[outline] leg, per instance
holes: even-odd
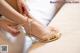
[[[33,21],[31,26],[33,27],[31,28],[31,33],[39,38],[41,38],[43,40],[43,39],[48,39],[49,37],[52,37],[53,38],[55,34],[55,33],[53,35],[50,35],[50,33],[49,34],[50,30],[47,29],[47,28],[35,21]],[[63,3],[64,1],[63,0],[56,0],[62,2],[62,3],[55,3],[55,5],[56,7],[55,8],[56,8],[55,12],[54,12],[56,14],[58,11],[64,3]],[[57,34],[57,30],[55,29],[53,27],[51,31],[53,31],[53,32],[56,31]],[[29,27],[27,29],[29,29]],[[45,38],[43,38],[45,36]],[[32,17],[32,18],[34,18]],[[48,28],[50,28],[48,27]],[[53,31],[53,30],[55,30]],[[59,37],[57,36],[59,38]],[[34,23],[33,22],[34,22]],[[52,32],[51,32],[52,33]]]
[[[37,36],[39,38],[43,40],[47,39],[48,37],[51,37],[51,36],[49,36],[49,34],[48,33],[51,33],[48,31],[48,29],[45,29],[45,27],[44,26],[43,27],[36,22],[33,23],[31,30],[32,29],[32,34],[35,34],[35,36]],[[38,25],[36,26],[37,30],[35,30],[35,25]],[[27,28],[28,29],[28,26],[27,27],[25,26],[25,28]],[[43,31],[45,30],[46,32]],[[41,29],[39,29],[40,27]],[[9,1],[8,2],[9,3]],[[46,36],[44,37],[44,36]],[[32,28],[33,28],[33,29]],[[43,30],[42,29],[43,29]],[[34,30],[35,30],[35,31]],[[53,35],[54,36],[54,35]]]
[[[44,40],[48,40],[47,41],[51,39],[54,39],[55,33],[53,33],[53,35],[49,32],[52,32],[46,28],[38,22],[34,20],[32,23],[29,24],[32,24],[31,28],[32,27],[31,29],[30,27],[31,31],[32,35],[34,35],[44,41]],[[15,17],[20,18],[22,18],[21,15],[20,17],[18,12],[17,15],[12,13],[12,11],[11,13],[9,9],[4,9],[9,7],[7,7],[7,6],[11,7],[8,5],[5,7],[0,9],[0,10],[4,10],[2,9],[7,10],[5,11],[7,12],[3,11],[1,11],[2,13],[3,14],[7,17],[10,19],[14,20],[16,23],[16,21],[19,23],[25,22],[24,27],[25,27],[26,30],[28,30],[29,26],[28,25],[29,23],[26,23],[25,20],[25,18],[21,19],[17,19]],[[8,14],[10,15],[7,16],[6,14],[8,13],[5,13],[8,12],[10,12]],[[29,19],[29,22],[31,22],[31,19]],[[1,7],[5,6],[3,5],[1,6],[0,7]],[[6,3],[4,2],[0,4]],[[15,11],[13,9],[11,10]],[[13,19],[15,19],[17,20],[15,20]],[[10,7],[10,9],[11,9],[11,8]],[[15,13],[16,12],[14,12],[14,13]],[[18,16],[19,17],[17,17],[17,16]],[[24,20],[23,21],[23,19],[24,19]]]

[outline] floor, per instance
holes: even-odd
[[[61,38],[59,40],[51,42],[46,44],[42,43],[37,43],[33,44],[32,48],[30,49],[29,53],[80,53],[80,23],[79,25],[80,21],[80,2],[79,4],[75,3],[71,3],[73,4],[65,4],[56,16],[55,15],[54,22],[54,26],[59,27],[60,30],[62,34]]]

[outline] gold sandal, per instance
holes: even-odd
[[[38,37],[40,42],[44,42],[45,43],[54,41],[58,40],[61,36],[61,33],[59,33],[53,34],[55,33],[51,34],[52,35],[41,37],[43,38]]]

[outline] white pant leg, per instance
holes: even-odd
[[[25,41],[24,46],[23,53],[28,53],[28,51],[32,45],[34,43],[38,41],[37,39],[33,37],[29,37],[29,35],[25,36]]]
[[[23,53],[28,53],[29,48],[31,47],[33,42],[32,41],[30,37],[26,36],[25,37],[25,41],[24,46]]]

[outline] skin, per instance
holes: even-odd
[[[37,37],[46,37],[41,39],[45,39],[45,38],[51,37],[49,36],[50,35],[50,32],[53,32],[54,33],[54,31],[59,32],[58,29],[54,28],[53,20],[48,24],[48,26],[46,27],[42,25],[41,23],[38,22],[36,19],[34,19],[34,17],[31,16],[30,14],[28,14],[28,9],[27,8],[29,7],[26,8],[25,4],[21,5],[22,3],[25,3],[20,0],[17,1],[21,1],[21,2],[18,3],[19,4],[19,8],[23,6],[25,8],[23,13],[22,14],[27,14],[28,18],[31,18],[34,19],[32,22],[32,25],[31,25],[32,26],[31,29],[30,29],[31,31],[30,32],[33,35],[37,36]],[[56,10],[55,11],[54,17],[60,9],[64,5],[64,0],[56,0],[56,1],[60,1],[61,3],[57,3],[55,5]],[[28,30],[29,27],[28,26],[25,28],[26,29]],[[24,27],[27,26],[24,24]],[[25,9],[27,9],[26,11]],[[25,12],[27,12],[25,13]],[[46,31],[46,32],[45,32]]]
[[[17,35],[19,32],[17,29],[17,24],[7,19],[1,19],[0,22],[0,29],[2,29],[13,34],[13,35]],[[5,28],[5,26],[6,26],[6,27]]]
[[[13,23],[17,24],[17,23],[15,23],[17,21],[22,23],[23,22],[23,24],[25,19],[24,19],[24,16],[20,15],[17,11],[19,10],[17,10],[18,8],[16,8],[17,7],[16,4],[15,4],[16,2],[15,2],[16,0],[12,1],[12,4],[11,4],[15,9],[11,9],[12,7],[10,9],[6,9],[7,7],[10,7],[8,5],[7,6],[5,0],[0,0],[0,9],[1,11],[0,11],[0,13],[4,14],[6,18],[9,18],[8,20],[11,19],[11,21],[13,21]],[[10,26],[6,23],[9,22],[9,21],[3,21],[6,22],[4,23],[5,24],[7,25],[7,27],[4,27],[4,25],[2,25],[3,24],[2,21],[0,21],[1,24],[0,26],[1,26],[1,28],[3,28],[5,30],[11,33],[16,35],[18,34],[18,32],[20,32],[13,27]],[[5,4],[3,6],[5,7],[5,9],[1,8],[2,6],[1,3]],[[16,19],[15,17],[17,17],[18,18],[19,16],[20,20],[19,19],[15,20]],[[11,1],[10,0],[8,1],[10,3]],[[13,24],[10,21],[11,25]],[[8,15],[5,14],[10,13]],[[18,16],[15,15],[18,14]],[[14,6],[13,4],[15,4]],[[6,11],[4,12],[4,10]],[[9,12],[8,10],[10,10]],[[12,14],[12,12],[14,13]],[[16,11],[17,13],[15,13]],[[12,17],[11,15],[13,15]],[[17,10],[17,11],[14,10]],[[7,0],[6,1],[7,1]],[[1,10],[2,9],[2,10]],[[10,9],[11,9],[11,10]],[[8,12],[7,11],[8,11]],[[14,11],[15,11],[15,12]],[[8,16],[8,17],[7,17]],[[21,17],[21,18],[20,17]],[[3,19],[4,20],[4,19]],[[14,20],[15,20],[15,21]],[[13,25],[14,25],[14,24]]]
[[[7,0],[7,2],[5,2],[5,0],[0,0],[0,9],[1,11],[0,12],[1,15],[4,15],[7,18],[15,22],[18,24],[22,25],[25,29],[27,31],[28,30],[28,33],[29,33],[35,36],[37,36],[38,38],[44,39],[50,37],[49,35],[51,35],[51,33],[50,32],[53,32],[55,34],[54,31],[51,30],[56,30],[57,31],[56,29],[54,29],[54,27],[52,27],[53,25],[51,20],[51,23],[49,23],[49,25],[47,27],[44,26],[35,19],[34,19],[34,17],[32,17],[30,14],[27,14],[28,11],[27,11],[27,8],[25,7],[25,4],[23,4],[24,2],[19,2],[24,0],[18,0],[19,4],[17,7],[16,4],[14,5],[11,4],[11,3],[9,2],[10,0]],[[58,6],[56,7],[55,14],[55,16],[58,11],[63,6],[64,2],[55,4],[55,6]],[[19,8],[19,9],[23,9],[21,8],[22,7],[24,8],[24,11],[21,10],[22,12],[21,12],[23,15],[21,15],[20,13],[17,12],[18,11],[17,9]],[[17,10],[16,12],[10,5],[12,5]],[[29,25],[31,21],[33,22],[31,23],[32,25],[31,25],[31,29]],[[57,1],[64,1],[64,0],[57,0]],[[29,16],[22,16],[25,15],[25,14]],[[10,5],[9,4],[7,4],[7,2],[10,3]],[[4,11],[4,10],[6,10]],[[16,19],[16,18],[18,18]],[[53,36],[55,36],[53,35]],[[16,3],[16,2],[15,2]],[[19,6],[19,7],[18,6]],[[20,11],[20,10],[19,10]],[[8,13],[8,14],[7,13]],[[44,37],[44,38],[43,38]]]
[[[26,32],[29,28],[29,31],[31,29],[30,33],[38,37],[40,37],[42,38],[40,39],[45,39],[43,38],[42,37],[45,36],[45,38],[48,38],[48,34],[49,36],[51,31],[52,33],[54,30],[58,31],[55,27],[54,29],[53,19],[46,28],[45,26],[44,26],[35,19],[33,18],[35,17],[33,17],[29,14],[28,13],[28,9],[24,6],[26,5],[22,3],[24,2],[20,2],[23,0],[18,0],[19,2],[19,6],[18,8],[16,0],[0,0],[0,14],[6,17],[8,20],[4,21],[6,20],[4,18],[1,22],[0,20],[0,28],[2,28],[7,31],[11,33],[18,31],[14,29],[16,28],[14,26],[18,25],[17,24],[21,25],[25,28]],[[17,41],[18,39],[17,43],[13,43],[15,44],[11,43],[7,42],[9,41],[5,41],[5,39],[1,37],[2,36],[4,35],[0,32],[0,40],[0,44],[5,44],[9,45],[9,52],[7,53],[23,53],[21,52],[23,48],[24,39],[23,41],[24,37],[24,35],[23,37],[21,33],[17,34],[19,35],[15,37],[18,37]],[[55,5],[59,7],[56,7],[56,9],[55,12],[56,10],[55,15],[56,15],[58,11],[63,5],[65,3],[60,4],[57,4]],[[30,29],[28,25],[30,23],[32,19],[33,19],[32,23],[32,27]],[[22,6],[24,9],[24,11],[22,11]],[[3,27],[6,26],[8,27]],[[16,47],[19,46],[21,47]],[[4,22],[4,26],[3,24]],[[12,46],[13,44],[13,48]],[[7,2],[9,3],[6,3]]]

